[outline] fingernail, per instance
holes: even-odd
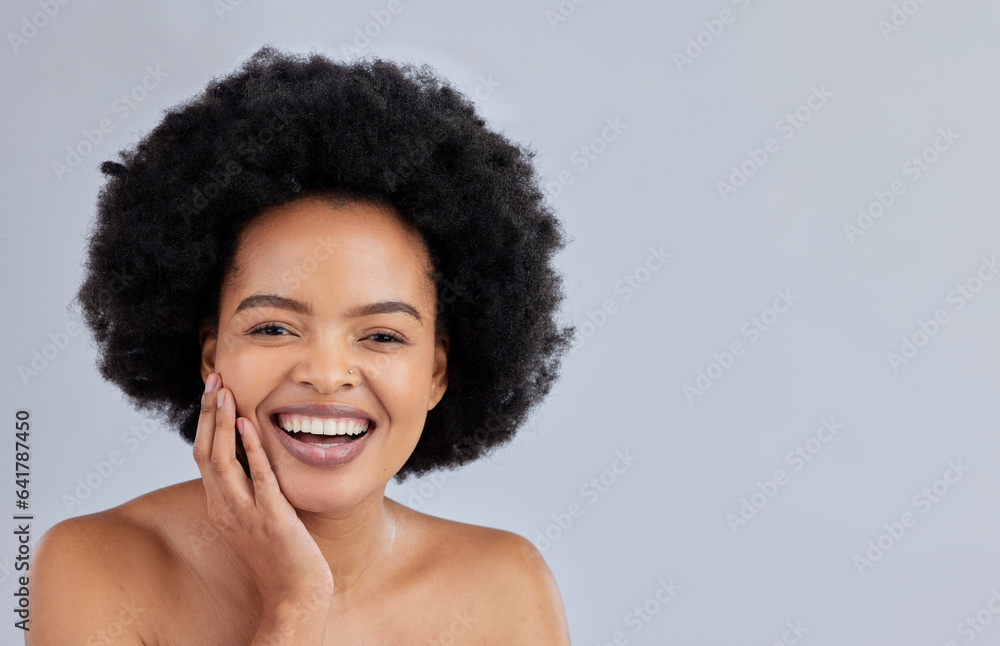
[[[218,399],[218,408],[222,408],[225,402],[226,396],[226,394],[224,390],[223,390],[219,392]]]
[[[242,436],[244,432],[243,429],[243,422],[242,418],[236,420],[236,427],[241,436]]]
[[[206,380],[205,389],[205,393],[212,392],[218,385],[219,378],[217,373],[212,372]]]

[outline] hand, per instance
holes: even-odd
[[[324,619],[334,587],[330,567],[315,541],[297,515],[296,511],[283,495],[260,442],[258,431],[252,421],[246,418],[236,419],[236,405],[232,391],[223,387],[219,373],[212,373],[207,379],[193,451],[194,458],[201,472],[207,499],[209,519],[245,564],[260,593],[265,615],[300,604],[310,603],[309,611],[322,612]],[[236,457],[236,427],[238,423],[251,473],[249,480]]]

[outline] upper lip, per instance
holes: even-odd
[[[286,405],[272,410],[269,415],[272,419],[279,414],[297,414],[323,418],[363,418],[374,424],[375,420],[371,414],[364,410],[346,404],[332,403],[303,402]]]

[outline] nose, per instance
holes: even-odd
[[[332,393],[341,388],[356,386],[360,378],[360,369],[355,366],[354,357],[349,340],[343,334],[332,334],[316,335],[308,342],[302,345],[302,353],[290,376],[296,384],[312,388],[320,393]]]

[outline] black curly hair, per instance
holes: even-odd
[[[341,64],[319,54],[294,55],[265,45],[231,73],[213,80],[202,93],[167,111],[159,125],[133,147],[119,152],[120,162],[104,161],[99,168],[108,178],[97,199],[97,220],[90,238],[85,278],[77,296],[98,345],[101,376],[119,386],[135,406],[161,414],[192,444],[199,419],[201,391],[199,328],[217,324],[220,290],[244,225],[264,210],[312,194],[336,194],[390,205],[418,228],[429,251],[438,301],[437,331],[449,332],[448,389],[438,405],[429,411],[422,436],[396,479],[466,464],[511,439],[528,414],[548,394],[576,330],[554,320],[563,296],[561,278],[549,261],[567,243],[559,221],[547,205],[531,161],[535,153],[488,129],[470,101],[429,69],[372,58]]]

